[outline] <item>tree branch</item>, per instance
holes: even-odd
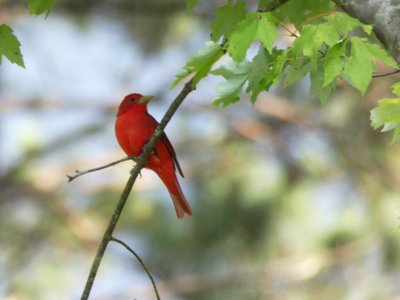
[[[128,156],[124,158],[110,163],[102,166],[90,169],[83,171],[75,170],[75,175],[66,175],[68,179],[68,182],[70,182],[75,179],[85,174],[97,171],[110,167],[125,161],[130,160],[136,161],[138,158],[139,157]]]
[[[132,254],[133,254],[138,261],[150,280],[152,284],[157,300],[160,300],[160,296],[155,282],[151,274],[146,266],[143,261],[137,253],[124,242],[114,237],[111,237],[110,240],[120,244],[125,248]]]
[[[141,170],[145,165],[150,155],[154,148],[158,138],[159,138],[167,124],[170,120],[178,108],[190,92],[194,90],[193,80],[189,80],[185,85],[179,94],[171,104],[160,123],[155,130],[149,142],[145,145],[141,154],[136,161],[137,163],[131,171],[131,174],[126,184],[111,218],[111,219],[103,236],[90,270],[81,298],[81,300],[87,300],[89,296],[96,276],[107,246],[111,238],[125,204],[135,182]]]

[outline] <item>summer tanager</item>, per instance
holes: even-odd
[[[147,103],[154,97],[150,96],[144,96],[140,94],[134,93],[126,96],[121,103],[118,110],[115,126],[115,133],[119,144],[124,151],[129,156],[139,156],[144,146],[150,139],[158,123],[147,111]],[[183,193],[175,173],[176,168],[183,178],[183,174],[177,159],[175,151],[171,143],[164,131],[157,141],[156,145],[145,166],[156,173],[162,181],[168,190],[172,199],[178,219],[183,218],[185,214],[192,215],[191,209]]]

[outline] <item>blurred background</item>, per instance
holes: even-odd
[[[307,79],[294,86],[261,94],[253,107],[245,94],[239,103],[224,109],[211,105],[220,77],[205,78],[185,101],[166,129],[186,175],[180,181],[193,210],[193,217],[177,220],[169,195],[157,177],[144,169],[121,217],[115,235],[130,245],[143,259],[156,280],[162,299],[400,299],[400,234],[399,230],[400,144],[390,144],[390,135],[374,131],[369,124],[369,111],[381,97],[389,97],[394,76],[375,79],[364,98],[342,82],[326,106],[321,106],[316,98],[308,93],[309,83]],[[214,8],[223,2],[203,0],[192,13],[186,10],[184,1],[98,0],[94,1],[60,0],[47,18],[28,16],[25,1],[0,1],[0,20],[10,24],[21,41],[26,70],[3,60],[0,73],[0,299],[13,300],[38,299],[79,299],[99,242],[128,177],[131,163],[126,162],[67,183],[66,175],[114,161],[125,156],[115,141],[113,130],[116,109],[123,96],[131,92],[154,95],[156,99],[150,105],[150,112],[159,120],[181,88],[169,89],[175,75],[190,56],[207,41]],[[152,286],[133,256],[118,244],[110,243],[94,285],[91,299],[155,299]],[[283,34],[278,42],[286,42]]]

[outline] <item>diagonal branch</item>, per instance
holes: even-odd
[[[189,80],[185,85],[179,94],[171,104],[160,123],[155,130],[149,142],[145,145],[141,154],[137,159],[136,164],[131,171],[131,174],[126,184],[111,218],[111,219],[103,236],[94,259],[80,300],[87,300],[89,296],[96,276],[107,246],[111,238],[125,204],[135,182],[141,170],[145,165],[150,155],[153,150],[158,139],[166,126],[178,108],[190,92],[192,92],[195,88],[193,80]]]

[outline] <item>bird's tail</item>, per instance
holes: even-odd
[[[182,219],[185,215],[186,214],[191,216],[192,215],[192,211],[190,206],[184,195],[178,180],[174,172],[171,174],[167,174],[171,176],[165,176],[165,174],[159,174],[162,172],[157,172],[158,175],[163,182],[167,188],[168,190],[174,205],[178,219]]]
[[[178,192],[171,192],[170,190],[170,195],[172,199],[176,212],[177,216],[179,219],[183,218],[186,214],[191,216],[192,215],[192,211],[190,206],[185,197],[182,191],[178,181],[176,181],[176,191]]]

